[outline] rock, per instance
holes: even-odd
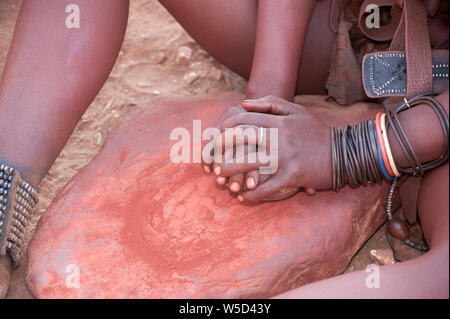
[[[193,71],[191,71],[186,74],[185,73],[184,80],[185,81],[189,84],[191,84],[196,81],[199,77],[197,73]]]
[[[305,284],[342,273],[353,255],[385,220],[383,208],[388,186],[371,186],[353,190],[347,187],[338,193],[321,191],[312,197],[301,193],[281,202],[268,202],[258,205],[242,205],[226,191],[216,185],[212,176],[205,175],[199,164],[175,164],[170,160],[169,151],[176,142],[169,139],[173,128],[186,128],[191,131],[193,119],[201,119],[202,129],[213,127],[221,114],[229,107],[239,103],[245,97],[237,92],[203,97],[169,97],[162,95],[154,98],[149,105],[135,107],[135,111],[110,134],[99,154],[70,180],[40,220],[28,250],[28,267],[27,284],[33,295],[40,298],[266,298]],[[345,108],[338,108],[325,104],[310,109],[329,125],[342,125],[355,122],[363,114],[366,119],[372,118],[379,109],[369,108],[362,104]],[[192,143],[192,148],[200,147],[200,142]]]
[[[167,59],[167,57],[165,53],[163,52],[158,52],[156,56],[156,60],[158,64],[160,64],[164,63]]]
[[[137,105],[136,101],[132,100],[128,100],[127,105],[128,106],[132,106],[130,107],[135,106]]]
[[[120,117],[120,115],[117,110],[112,110],[111,112],[114,118],[116,118]]]
[[[101,145],[101,143],[103,138],[101,132],[97,132],[94,136],[94,142],[96,146],[97,144],[97,146]]]
[[[186,46],[182,46],[178,48],[176,58],[176,63],[180,65],[188,65],[190,62],[192,55],[192,49]]]
[[[213,67],[211,71],[211,75],[214,80],[219,81],[221,80],[223,76],[221,70],[217,68]]]
[[[148,39],[149,37],[149,35],[147,34],[141,34],[139,37],[139,41],[143,41]]]
[[[203,58],[208,58],[209,56],[209,54],[207,53],[208,52],[202,49],[199,49],[195,54],[196,57]]]
[[[375,249],[370,251],[370,258],[375,262],[381,265],[386,265],[395,263],[393,252],[391,249]]]

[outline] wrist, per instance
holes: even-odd
[[[331,132],[329,127],[325,126],[320,131],[316,131],[315,136],[315,142],[309,154],[315,154],[310,158],[309,167],[304,167],[304,163],[299,165],[305,168],[301,169],[309,171],[301,177],[298,184],[305,187],[312,188],[318,191],[327,191],[332,189],[332,179],[333,177],[331,143]],[[304,152],[306,150],[302,147]]]
[[[292,88],[292,84],[282,84],[283,80],[279,80],[274,81],[274,77],[269,76],[265,77],[257,77],[252,75],[246,90],[246,99],[257,99],[262,98],[269,95],[273,95],[291,102],[294,100],[295,92],[295,87]],[[269,83],[266,79],[271,78],[271,80]]]
[[[319,169],[317,170],[318,176],[318,185],[314,188],[317,190],[327,190],[327,191],[332,189],[332,177],[333,173],[332,166],[332,160],[331,137],[331,132],[329,127],[326,127],[322,135],[321,140],[319,144],[322,149],[317,153],[322,155],[317,158],[319,165]]]

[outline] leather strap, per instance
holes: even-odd
[[[332,0],[331,3],[329,22],[331,28],[333,32],[338,33],[339,26],[341,13],[343,11],[344,5],[344,0]]]
[[[405,52],[391,51],[386,52],[381,52],[366,54],[363,59],[362,64],[362,70],[364,91],[369,98],[398,97],[403,97],[406,95],[408,82],[407,75],[407,60]],[[442,93],[448,89],[449,81],[449,56],[447,50],[432,50],[432,65],[431,69],[433,82],[430,92]]]
[[[390,51],[404,52],[406,56],[406,92],[401,92],[409,98],[425,92],[431,92],[433,88],[432,57],[427,20],[427,12],[422,0],[410,0],[401,2],[403,11],[399,22],[396,14],[397,10],[400,10],[397,4],[400,1],[388,0],[366,0],[361,7],[359,23],[360,28],[365,35],[374,40],[388,40],[392,39]],[[368,29],[365,24],[365,9],[368,4],[373,4],[379,6],[391,6],[392,22],[389,24],[378,29]],[[397,26],[396,31],[392,37],[392,30]],[[363,71],[363,77],[365,76]]]
[[[409,98],[427,92],[431,92],[433,87],[432,62],[432,55],[428,29],[426,8],[421,0],[409,0],[403,2],[403,13],[398,27],[390,46],[390,51],[405,51],[406,55],[407,75],[407,83],[406,96]]]

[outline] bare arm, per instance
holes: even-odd
[[[444,136],[442,133],[442,129],[436,116],[431,107],[424,104],[421,104],[407,111],[401,112],[399,115],[400,120],[406,132],[419,159],[422,163],[436,159],[441,155],[444,148]],[[410,166],[392,130],[388,129],[388,135],[396,165],[402,167],[406,167]],[[443,105],[448,116],[449,113],[449,92],[447,91],[435,98]]]
[[[289,100],[293,100],[295,93],[302,50],[307,31],[315,4],[314,0],[301,1],[293,0],[283,0],[279,1],[265,0],[260,0],[258,8],[257,29],[256,41],[252,69],[247,92],[248,98],[259,98],[268,95],[274,95]]]

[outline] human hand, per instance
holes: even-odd
[[[247,179],[245,174],[241,173],[226,177],[216,176],[216,181],[220,186],[227,185],[231,192],[236,193],[244,189],[244,180],[248,181],[247,182],[247,187],[252,190],[257,184],[259,180],[259,175],[258,171],[247,172]],[[227,109],[221,116],[216,124],[216,128],[220,129],[223,123],[228,119],[238,114],[247,112],[243,107],[239,105],[240,106],[233,106]],[[212,149],[210,153],[203,154],[203,149],[202,152],[202,163],[203,169],[205,173],[210,174],[213,170],[213,166],[214,150]],[[256,150],[253,146],[242,145],[237,148],[242,147],[245,152]],[[212,136],[208,143],[209,143],[213,140]]]
[[[271,128],[277,128],[278,136],[276,151],[278,156],[278,167],[276,172],[265,181],[260,183],[255,189],[242,192],[237,198],[243,202],[257,202],[269,197],[289,187],[296,187],[308,189],[310,194],[315,190],[328,190],[332,188],[331,143],[330,129],[313,115],[304,107],[273,96],[269,96],[261,99],[243,101],[242,106],[247,112],[240,112],[225,120],[221,127],[222,134],[217,140],[222,150],[241,145],[260,144],[251,141],[243,135],[234,139],[225,139],[226,129],[239,127],[243,130],[247,128],[255,129],[256,141],[262,140],[265,147],[270,149],[271,139],[269,130],[256,129],[256,127]],[[214,163],[214,169],[219,172],[218,179],[254,171],[267,165],[257,160],[253,164],[242,158],[237,158],[233,163]]]

